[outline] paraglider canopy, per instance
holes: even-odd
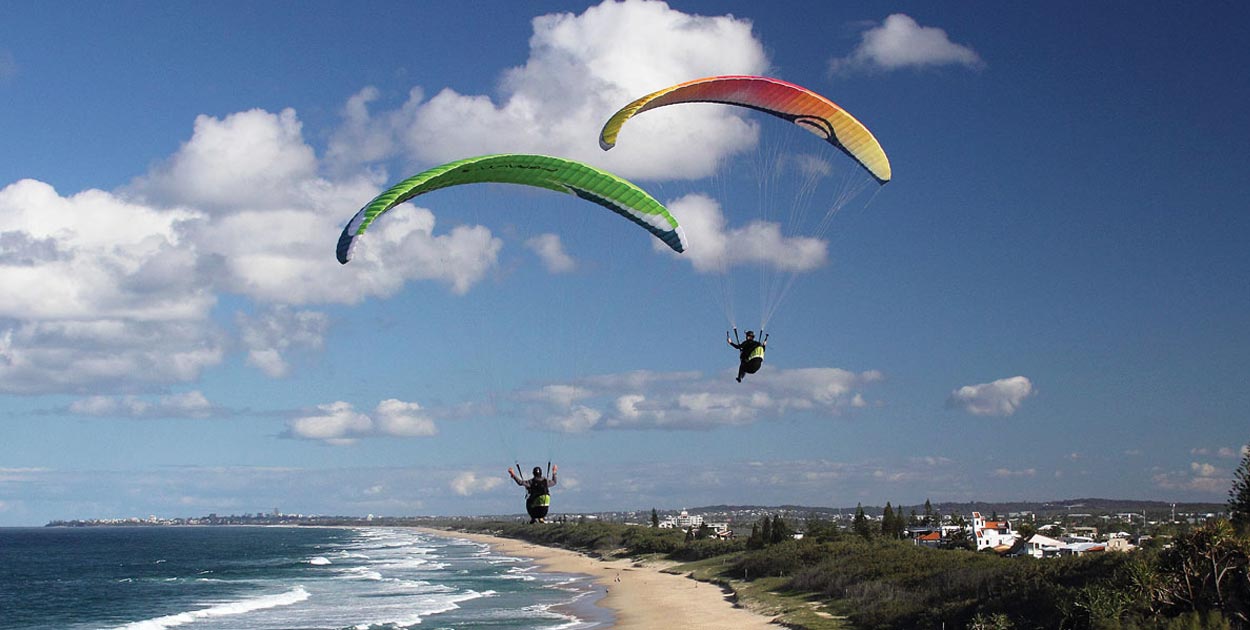
[[[728,75],[701,78],[665,88],[642,97],[620,109],[605,123],[600,135],[600,145],[605,151],[612,148],[624,123],[637,114],[666,105],[701,102],[726,104],[751,108],[792,122],[823,138],[852,157],[882,185],[891,179],[891,168],[886,154],[870,131],[852,115],[828,99],[806,88],[777,79],[765,77]]]
[[[367,204],[348,222],[339,239],[336,250],[337,259],[344,265],[350,260],[357,241],[378,216],[417,196],[447,187],[475,183],[506,183],[539,187],[574,195],[609,209],[646,229],[677,252],[683,252],[687,246],[685,234],[678,222],[660,202],[631,182],[607,172],[576,161],[543,155],[499,154],[462,159],[426,170],[400,182],[379,195]]]

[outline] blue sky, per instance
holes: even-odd
[[[1084,497],[1223,501],[1249,436],[1247,246],[1250,130],[1243,5],[922,3],[674,2],[581,3],[7,3],[0,18],[0,525],[39,524],[49,519],[269,511],[335,514],[477,514],[520,510],[521,497],[503,474],[509,464],[560,463],[556,510],[650,509],[721,503],[838,505]],[[756,156],[819,157],[836,172],[822,186],[857,170],[816,138],[744,110],[698,105],[660,109],[632,120],[611,153],[597,148],[598,126],[632,98],[683,80],[718,74],[771,75],[824,93],[869,125],[892,159],[894,181],[842,208],[824,233],[803,222],[778,226],[788,238],[817,238],[821,254],[806,263],[773,319],[767,365],[740,385],[732,380],[737,356],[722,340],[731,317],[743,329],[759,326],[760,282],[803,241],[765,239],[785,193],[761,195],[747,168]],[[332,254],[341,225],[389,183],[448,160],[494,152],[545,153],[585,161],[630,178],[666,204],[691,233],[691,251],[672,257],[634,226],[576,198],[502,185],[439,191],[393,212],[368,233],[359,259],[340,267]]]

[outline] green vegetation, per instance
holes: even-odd
[[[672,570],[733,590],[743,606],[780,616],[791,627],[819,630],[854,628],[908,629],[931,628],[1110,630],[1250,629],[1250,539],[1224,520],[1216,520],[1176,536],[1170,546],[1127,553],[1100,553],[1051,559],[1011,558],[961,549],[928,549],[874,530],[843,530],[829,522],[811,519],[803,526],[808,535],[795,540],[792,525],[775,516],[757,521],[748,540],[699,539],[694,532],[594,522],[534,526],[499,522],[460,522],[457,527],[613,557],[657,557],[686,562]]]
[[[1234,475],[1234,481],[1229,493],[1230,498],[1227,505],[1234,526],[1241,534],[1250,534],[1250,447],[1247,447],[1244,453],[1242,462]]]

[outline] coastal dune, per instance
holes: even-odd
[[[777,630],[770,618],[734,605],[720,588],[679,575],[662,572],[663,567],[656,565],[638,565],[631,559],[601,560],[577,552],[538,545],[519,540],[479,534],[428,529],[431,535],[459,537],[487,544],[503,553],[531,559],[548,571],[590,575],[607,593],[598,603],[616,614],[615,628],[622,630],[653,630],[659,628],[681,628],[685,630]]]

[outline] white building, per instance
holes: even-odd
[[[973,533],[976,543],[976,550],[980,551],[984,549],[1004,550],[1012,547],[1015,543],[1017,536],[1007,520],[995,521],[986,521],[979,512],[973,512]]]
[[[705,524],[715,536],[722,538],[731,538],[733,535],[728,522],[715,522],[707,521],[700,515],[691,515],[684,509],[676,516],[669,516],[659,521],[658,528],[673,528],[688,531],[692,529],[698,529]]]
[[[1040,534],[1036,534],[1027,540],[1027,553],[1032,556],[1038,558],[1053,557],[1061,555],[1063,548],[1067,545],[1063,541]]]
[[[676,528],[684,530],[692,528],[697,528],[703,524],[703,517],[699,515],[690,515],[684,508],[679,515],[667,517],[659,523],[659,528]]]

